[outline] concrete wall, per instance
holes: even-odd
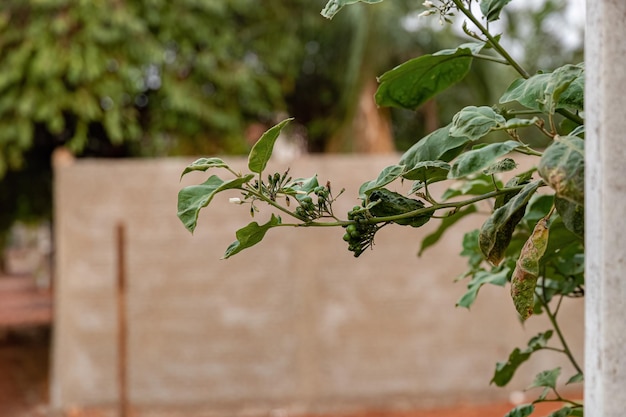
[[[145,409],[190,409],[233,414],[283,408],[297,412],[317,412],[358,408],[393,408],[484,401],[508,396],[511,390],[527,386],[535,372],[556,366],[552,352],[539,353],[506,390],[489,385],[496,359],[504,361],[515,346],[525,346],[528,339],[548,327],[545,317],[532,318],[523,327],[518,321],[506,288],[484,288],[471,311],[454,307],[466,284],[452,281],[466,266],[458,256],[462,233],[481,222],[478,217],[465,222],[463,227],[449,232],[438,246],[416,258],[421,238],[438,225],[435,221],[421,229],[389,226],[378,234],[375,248],[354,259],[342,239],[343,230],[332,228],[271,230],[263,243],[228,260],[219,260],[225,249],[234,239],[235,230],[250,222],[248,207],[227,204],[229,194],[220,195],[201,215],[195,235],[189,234],[176,217],[176,194],[182,186],[204,181],[206,173],[191,173],[179,182],[181,170],[194,159],[81,161],[55,169],[56,310],[51,401],[54,408],[115,404],[118,393],[116,374],[116,225],[122,221],[127,229],[128,329],[128,394],[133,406]],[[355,156],[307,157],[290,162],[293,176],[319,175],[320,182],[331,180],[333,189],[347,188],[337,208],[344,213],[355,205],[358,186],[398,159],[396,155],[375,157]],[[564,304],[565,330],[580,358],[582,347],[582,301]],[[245,167],[245,160],[229,158],[236,166]],[[564,364],[566,378],[576,373]],[[265,221],[266,208],[255,219]],[[279,171],[287,165],[274,164]]]

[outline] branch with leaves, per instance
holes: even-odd
[[[342,220],[332,206],[343,190],[334,197],[330,182],[320,186],[316,176],[292,179],[288,172],[264,175],[277,137],[291,119],[284,120],[264,133],[248,155],[248,174],[237,173],[219,158],[201,158],[187,167],[182,174],[218,168],[226,170],[235,177],[229,181],[212,174],[204,183],[183,188],[178,197],[178,216],[190,232],[195,229],[199,211],[208,206],[218,192],[238,189],[242,196],[231,199],[233,203],[249,205],[252,217],[263,202],[273,209],[270,220],[263,224],[252,222],[236,232],[236,240],[227,248],[224,259],[260,243],[268,231],[275,227],[343,227],[348,248],[357,257],[372,247],[377,231],[388,225],[420,227],[433,219],[441,219],[440,226],[423,240],[420,253],[434,245],[446,231],[464,217],[476,212],[478,202],[490,202],[491,213],[480,229],[467,233],[464,238],[462,255],[468,258],[468,270],[460,277],[469,279],[467,291],[456,304],[469,309],[483,285],[511,286],[511,298],[521,321],[545,312],[553,328],[532,338],[525,349],[516,348],[505,362],[498,362],[492,382],[500,387],[508,384],[518,368],[538,350],[547,350],[566,356],[576,373],[566,384],[583,382],[582,372],[558,324],[558,316],[563,298],[577,298],[584,294],[584,121],[581,115],[584,102],[584,64],[568,64],[552,71],[531,75],[501,46],[500,37],[489,32],[489,23],[496,20],[508,1],[484,0],[480,2],[481,15],[474,14],[472,0],[444,0],[437,2],[425,1],[422,16],[439,15],[441,22],[448,22],[455,16],[465,17],[464,30],[472,42],[412,59],[381,75],[375,98],[377,105],[414,109],[441,92],[452,87],[467,75],[475,58],[513,67],[520,75],[493,106],[469,106],[459,110],[448,125],[440,128],[422,138],[403,154],[398,163],[384,168],[376,178],[363,183],[359,190],[360,205],[354,206]],[[558,401],[566,404],[551,417],[582,416],[582,404],[561,396],[557,383],[561,367],[539,373],[528,389],[540,387],[544,390],[533,403],[515,407],[507,417],[529,417],[537,402]],[[359,0],[330,0],[322,14],[330,19],[343,7]],[[518,173],[515,154],[530,155],[536,162],[531,169]],[[389,188],[395,182],[412,182],[410,192],[404,196]],[[537,135],[546,138],[550,144],[544,149],[536,149],[529,145]],[[450,186],[440,195],[434,197],[429,186],[446,181]],[[560,346],[547,345],[556,332]],[[360,0],[365,3],[377,3],[383,0]]]

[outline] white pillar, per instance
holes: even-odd
[[[587,0],[587,23],[585,39],[586,85],[585,91],[586,147],[586,289],[585,396],[585,417],[611,417],[624,416],[626,385],[626,0]]]

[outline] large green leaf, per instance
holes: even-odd
[[[272,213],[271,219],[266,223],[260,226],[257,222],[253,222],[241,229],[237,230],[236,235],[237,240],[228,247],[222,259],[226,259],[240,252],[245,249],[255,245],[263,239],[266,233],[270,228],[275,227],[281,224],[281,219],[273,214]]]
[[[445,200],[462,195],[482,195],[494,191],[495,189],[494,181],[492,177],[488,175],[480,175],[469,180],[463,181],[453,185],[442,194],[441,199],[445,201]],[[500,188],[503,184],[496,179],[496,183]]]
[[[225,182],[215,175],[210,177],[202,184],[185,187],[178,192],[178,216],[181,221],[189,231],[193,232],[196,226],[199,212],[202,208],[206,207],[217,193],[229,189],[237,188],[251,180],[254,176],[251,174]]]
[[[480,3],[480,8],[483,15],[487,20],[489,22],[498,20],[500,13],[504,6],[512,0],[482,0]]]
[[[274,145],[283,127],[294,118],[288,118],[274,126],[265,132],[252,148],[249,154],[248,161],[248,167],[252,172],[261,173],[265,168],[272,154]]]
[[[228,166],[222,159],[215,157],[209,158],[202,158],[198,159],[186,167],[181,175],[181,178],[188,173],[194,171],[205,171],[210,168],[228,168]]]
[[[484,47],[483,43],[462,44],[458,49],[443,50],[431,55],[425,55],[410,60],[385,73],[377,79],[380,84],[375,96],[377,104],[382,107],[387,106],[410,109],[415,109],[437,94],[462,80],[469,71],[472,61],[472,55]]]
[[[483,225],[480,231],[479,238],[479,245],[485,257],[491,264],[496,265],[500,263],[511,240],[516,225],[520,222],[524,215],[525,209],[530,199],[535,193],[541,183],[540,179],[525,185],[521,191],[502,206],[495,210]]]
[[[452,137],[449,132],[452,125],[448,125],[430,133],[412,146],[401,157],[399,164],[404,165],[407,173],[410,173],[412,169],[420,163],[431,161],[440,161],[449,162],[457,156],[462,150],[463,146],[471,140],[465,137]]]
[[[360,2],[372,4],[381,2],[384,0],[330,0],[321,12],[322,16],[323,16],[331,20],[344,6]]]
[[[383,169],[378,176],[377,179],[373,180],[363,183],[359,189],[359,197],[363,199],[372,191],[379,188],[383,187],[388,184],[395,180],[401,176],[404,170],[404,165],[392,165]]]
[[[553,330],[549,330],[543,333],[540,333],[529,341],[526,349],[522,350],[515,348],[506,362],[498,362],[496,365],[496,369],[493,377],[490,383],[495,383],[497,386],[502,387],[508,384],[514,375],[519,366],[528,360],[533,352],[545,348],[549,339],[553,336]]]
[[[557,196],[578,204],[584,205],[584,141],[578,137],[574,136],[557,136],[554,141],[544,152],[538,166],[538,172],[544,179],[556,192]]]
[[[544,112],[552,113],[559,108],[570,107],[576,110],[583,110],[584,104],[584,68],[582,64],[576,65],[569,64],[557,69],[553,72],[537,74],[527,79],[518,79],[511,84],[500,99],[500,103],[516,101],[528,108]]]
[[[468,291],[461,297],[457,303],[457,306],[468,308],[473,304],[481,287],[486,284],[491,284],[504,287],[508,281],[508,276],[510,272],[510,268],[504,268],[498,272],[484,271],[479,271],[473,276],[468,284]]]
[[[453,117],[452,124],[450,131],[450,136],[461,136],[466,137],[473,141],[477,140],[483,137],[496,127],[506,123],[506,119],[501,115],[495,112],[491,107],[483,106],[479,107],[473,106],[468,106],[463,109]]]
[[[427,181],[429,184],[435,182],[445,180],[450,169],[450,164],[442,161],[424,161],[416,164],[409,170],[403,173],[402,177],[406,179],[413,180]]]
[[[565,406],[560,409],[553,412],[548,415],[547,417],[567,417],[581,415],[583,414],[578,414],[578,412],[583,412],[580,408],[576,410],[571,408],[572,407]]]
[[[443,235],[446,230],[455,224],[460,220],[466,216],[470,214],[475,213],[477,210],[475,205],[469,205],[459,210],[453,214],[444,218],[440,223],[439,227],[432,233],[427,236],[422,240],[420,249],[417,256],[421,256],[424,250],[438,242]]]
[[[476,173],[494,164],[496,160],[512,151],[512,150],[521,146],[520,142],[512,141],[506,141],[506,142],[490,144],[464,153],[457,158],[452,165],[448,177],[451,179],[463,177]]]

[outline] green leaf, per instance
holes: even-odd
[[[368,198],[368,209],[370,214],[375,217],[384,217],[400,215],[424,208],[424,203],[420,200],[413,199],[405,197],[400,194],[381,187],[371,192]],[[408,225],[414,227],[419,227],[427,223],[433,213],[425,213],[392,221],[400,225]]]
[[[429,134],[417,142],[402,155],[399,164],[406,166],[406,172],[410,173],[412,169],[422,162],[437,161],[449,162],[461,153],[463,147],[471,140],[464,137],[452,137],[449,133],[451,126],[450,124]]]
[[[516,101],[528,108],[544,112],[552,113],[559,108],[571,107],[576,110],[583,110],[584,84],[584,67],[580,65],[566,65],[550,73],[537,74],[527,79],[517,79],[510,85],[500,99],[499,103],[505,103]]]
[[[472,61],[472,54],[480,50],[485,44],[472,44],[465,44],[456,49],[443,50],[431,55],[425,55],[410,60],[385,73],[377,79],[380,84],[375,96],[376,103],[383,108],[389,106],[414,110],[442,91],[462,80],[468,74]]]
[[[494,130],[505,130],[514,129],[532,126],[536,124],[540,120],[538,117],[534,117],[530,119],[516,118],[512,118],[506,121],[504,125],[499,126]]]
[[[531,354],[538,350],[542,349],[546,346],[548,341],[553,336],[553,331],[551,330],[541,333],[530,339],[527,348],[523,351],[518,348],[514,349],[509,356],[507,362],[498,362],[496,365],[496,370],[490,383],[495,383],[497,386],[502,387],[508,384],[514,375],[519,366],[528,360]]]
[[[566,383],[566,385],[572,384],[575,383],[579,383],[584,381],[584,377],[582,373],[578,373],[576,374],[570,378],[569,379]]]
[[[285,187],[283,191],[287,194],[294,195],[299,200],[305,197],[312,192],[315,188],[319,186],[317,175],[309,178],[299,178],[292,181]]]
[[[520,142],[512,141],[505,141],[507,142],[489,144],[480,148],[466,152],[459,156],[453,163],[448,176],[449,179],[464,177],[485,169],[491,165],[499,158],[511,152],[512,150],[521,146]]]
[[[539,221],[522,249],[511,279],[511,295],[516,309],[522,319],[525,320],[533,313],[534,307],[535,288],[539,274],[539,263],[545,252],[548,242],[549,234],[548,223],[545,218]]]
[[[252,148],[249,154],[248,161],[248,168],[253,172],[260,174],[265,168],[272,154],[275,142],[284,126],[294,118],[288,118],[274,126],[265,132]]]
[[[580,237],[584,239],[584,206],[572,202],[563,198],[555,197],[554,202],[556,209],[560,216],[566,228]]]
[[[417,256],[421,256],[424,251],[429,247],[437,243],[447,229],[469,214],[475,213],[477,210],[475,205],[469,205],[459,210],[453,214],[446,217],[441,221],[439,226],[437,230],[427,236],[422,240],[420,249]]]
[[[384,0],[330,0],[321,12],[321,15],[328,19],[332,19],[344,6],[360,2],[372,4],[381,2]]]
[[[534,412],[534,408],[535,408],[533,404],[526,404],[522,405],[519,405],[507,413],[504,417],[525,417],[529,416]]]
[[[498,20],[500,13],[504,6],[512,0],[482,0],[480,3],[480,8],[483,15],[487,20],[489,22]]]
[[[202,208],[206,207],[217,193],[229,189],[237,188],[251,180],[254,176],[250,174],[243,177],[237,178],[227,182],[214,175],[210,177],[202,184],[185,187],[178,192],[178,216],[181,221],[190,232],[193,232],[196,226],[199,212]]]
[[[487,175],[481,175],[469,180],[463,181],[452,186],[443,193],[441,199],[445,201],[453,197],[464,195],[480,195],[495,191],[495,186],[492,177]],[[500,188],[503,184],[496,179],[496,183]]]
[[[416,180],[427,181],[429,184],[447,179],[447,176],[451,166],[447,162],[439,161],[424,161],[416,164],[410,170],[403,173],[401,177],[411,180]]]
[[[524,216],[525,209],[530,199],[534,194],[542,182],[539,180],[527,184],[518,194],[513,197],[501,207],[495,210],[483,225],[480,231],[479,238],[480,247],[485,257],[491,264],[496,265],[500,263],[509,244],[516,226]]]
[[[505,158],[501,160],[494,163],[485,169],[483,173],[487,175],[491,175],[499,173],[507,172],[517,168],[517,163],[513,159],[509,158]]]
[[[547,417],[568,417],[572,415],[572,411],[573,411],[571,407],[566,406],[562,408],[549,414]]]
[[[450,135],[455,137],[460,136],[469,138],[471,141],[475,141],[483,137],[493,129],[506,123],[506,119],[501,115],[495,112],[491,107],[483,106],[479,107],[473,106],[468,106],[463,109],[454,116],[452,122],[452,126],[450,130]]]
[[[474,302],[481,287],[486,284],[491,284],[503,287],[508,281],[508,276],[510,273],[510,268],[504,268],[498,272],[484,271],[479,271],[473,276],[468,284],[468,290],[459,300],[456,305],[462,307],[469,308]]]
[[[557,136],[554,141],[544,152],[540,160],[538,167],[538,171],[541,176],[556,192],[557,196],[578,204],[584,205],[584,140],[574,136]]]
[[[558,367],[551,370],[547,370],[543,371],[536,375],[534,380],[532,384],[527,388],[529,389],[539,387],[545,387],[555,389],[556,387],[556,382],[561,373],[561,369],[562,368]]]
[[[215,157],[210,158],[202,158],[198,159],[186,167],[182,174],[181,173],[181,178],[188,173],[194,171],[205,171],[210,168],[228,168],[228,166],[222,159]]]
[[[359,189],[359,198],[364,199],[370,192],[374,190],[385,186],[401,176],[403,172],[405,167],[402,165],[394,165],[386,167],[382,170],[376,179],[363,183]]]
[[[226,259],[240,252],[245,249],[253,246],[262,241],[266,233],[270,228],[275,227],[281,224],[281,219],[273,214],[272,213],[271,219],[266,223],[260,226],[257,222],[253,222],[241,229],[237,230],[236,235],[237,240],[228,247],[222,259]]]

